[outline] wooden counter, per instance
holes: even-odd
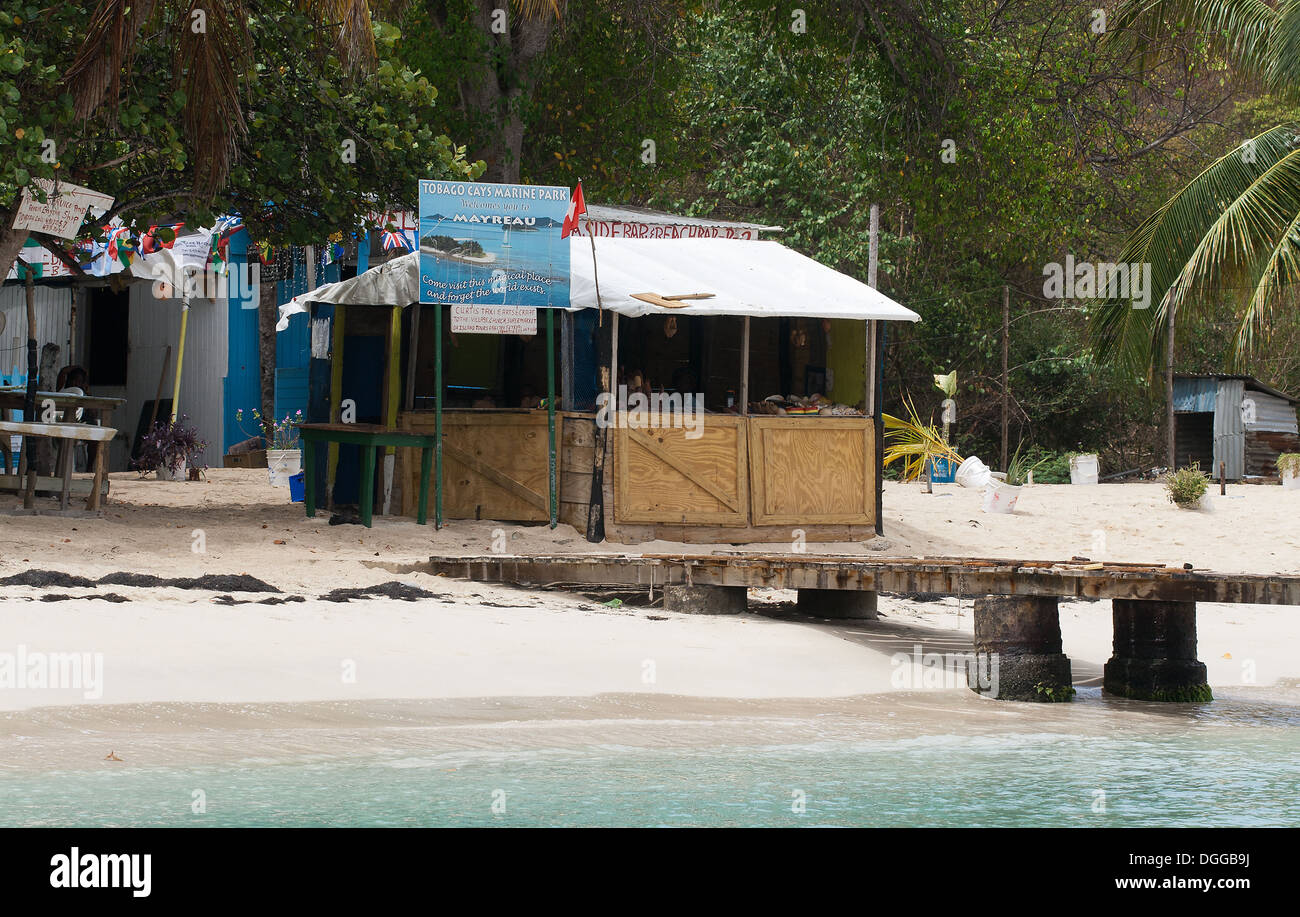
[[[800,528],[806,541],[849,541],[873,537],[876,518],[875,424],[866,417],[790,417],[707,414],[694,439],[681,427],[630,427],[624,414],[611,431],[603,468],[606,536],[609,541],[635,543],[656,539],[703,543],[790,542]],[[543,522],[547,520],[547,420],[545,411],[450,411],[444,414],[444,503],[446,519],[488,519],[506,522]],[[595,426],[593,414],[566,412],[557,415],[560,520],[584,530],[591,500]],[[407,459],[402,469],[403,514],[414,515],[418,465]],[[430,412],[408,412],[399,419],[403,429],[432,434],[435,416]]]
[[[804,526],[826,524],[875,525],[876,491],[874,424],[862,417],[793,417],[765,416],[749,418],[749,469],[751,489],[751,518],[754,525]]]
[[[540,410],[499,411],[448,411],[443,413],[443,503],[445,519],[488,519],[517,522],[549,522],[548,495],[548,412]],[[406,412],[398,418],[402,429],[432,435],[436,424],[433,412]],[[415,508],[410,498],[416,493],[416,465],[409,461],[404,464],[403,512],[409,516]],[[564,417],[556,414],[557,443],[561,441]],[[557,479],[563,472],[563,464],[558,456]]]

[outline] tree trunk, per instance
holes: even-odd
[[[475,25],[487,35],[492,46],[505,50],[500,66],[485,65],[479,73],[467,75],[461,86],[461,93],[466,106],[486,117],[487,121],[495,126],[495,132],[483,147],[473,152],[474,157],[483,159],[488,166],[482,180],[517,184],[520,177],[520,161],[524,131],[520,108],[521,99],[535,87],[536,78],[533,62],[544,53],[557,21],[553,14],[545,13],[531,18],[525,17],[515,9],[509,9],[509,30],[503,34],[494,33],[491,29],[495,11],[504,7],[500,0],[477,0],[472,16]]]
[[[10,228],[4,228],[0,233],[0,278],[6,277],[9,271],[14,265],[22,249],[29,234],[27,230],[17,230]],[[0,226],[10,227],[13,219],[13,209],[0,210]]]
[[[274,271],[262,270],[259,276],[259,341],[261,408],[263,418],[269,421],[274,420],[275,414],[276,324],[278,320],[277,285]],[[250,254],[253,249],[250,242]]]

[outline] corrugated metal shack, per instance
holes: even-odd
[[[1198,463],[1201,468],[1217,478],[1220,461],[1224,463],[1226,479],[1240,480],[1246,477],[1272,477],[1277,475],[1275,464],[1277,455],[1284,452],[1300,452],[1300,429],[1297,424],[1297,399],[1264,384],[1251,376],[1231,374],[1175,374],[1174,383],[1176,464],[1179,468]]]

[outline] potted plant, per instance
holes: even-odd
[[[159,480],[185,480],[187,466],[199,467],[198,463],[208,444],[199,438],[198,431],[187,423],[188,415],[182,415],[176,422],[159,422],[141,439],[139,453],[133,464],[143,475],[154,470]]]
[[[298,427],[303,421],[301,409],[279,420],[265,418],[259,410],[253,409],[250,416],[260,429],[260,434],[266,444],[269,481],[272,486],[288,487],[290,478],[301,470],[301,451],[298,444],[299,440]],[[240,408],[236,413],[236,419],[242,426],[244,411]]]
[[[916,480],[922,472],[930,468],[935,458],[940,458],[955,466],[961,463],[962,459],[945,440],[934,424],[923,424],[917,417],[914,406],[910,400],[904,400],[909,415],[907,421],[889,414],[882,414],[885,430],[885,440],[883,466],[887,468],[900,460],[902,464],[901,478],[906,481]]]
[[[1276,465],[1281,481],[1282,486],[1287,489],[1300,489],[1300,453],[1281,453],[1276,460]]]
[[[956,421],[956,405],[955,398],[957,386],[956,370],[945,375],[935,374],[934,381],[937,388],[946,396],[941,405],[942,439],[945,444],[950,443],[950,428]],[[957,464],[944,457],[936,457],[931,459],[931,474],[933,482],[950,483],[954,480]]]
[[[1195,463],[1189,468],[1182,468],[1165,475],[1163,480],[1169,500],[1181,509],[1194,509],[1198,507],[1211,482],[1209,477],[1199,469],[1199,464]]]
[[[1065,455],[1069,462],[1070,480],[1071,485],[1093,485],[1098,483],[1099,469],[1099,459],[1097,453],[1088,453],[1070,452]]]
[[[1022,488],[1031,481],[1033,471],[1045,463],[1045,459],[1032,460],[1022,452],[1022,443],[1017,448],[1008,466],[1004,481],[990,480],[986,486],[983,506],[984,512],[1013,514]]]

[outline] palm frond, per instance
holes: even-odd
[[[959,463],[963,460],[953,448],[943,441],[942,436],[933,423],[927,424],[920,421],[910,398],[904,397],[904,404],[910,416],[905,420],[886,413],[882,415],[885,430],[884,441],[883,467],[902,461],[902,478],[907,481],[914,480],[928,467],[931,458],[942,457]]]
[[[1201,36],[1217,44],[1234,63],[1263,77],[1278,21],[1278,11],[1263,0],[1124,0],[1106,32],[1105,41],[1122,42],[1135,48],[1145,57],[1149,57],[1173,37],[1173,31],[1193,29]],[[1289,4],[1294,0],[1283,0]]]
[[[1288,0],[1278,7],[1276,27],[1266,81],[1268,85],[1276,91],[1282,92],[1285,87],[1300,87],[1300,3],[1295,0]]]
[[[1103,301],[1093,313],[1092,331],[1100,356],[1135,370],[1145,370],[1158,363],[1164,351],[1164,327],[1170,310],[1192,314],[1208,305],[1210,294],[1226,293],[1244,301],[1243,290],[1256,290],[1272,264],[1271,287],[1298,279],[1287,272],[1291,248],[1279,249],[1288,239],[1300,210],[1300,151],[1296,147],[1296,125],[1281,125],[1264,133],[1216,161],[1167,202],[1132,234],[1117,260],[1127,263],[1151,264],[1153,309],[1135,309],[1131,300],[1113,299]]]
[[[208,200],[225,184],[239,141],[248,133],[240,93],[240,75],[248,65],[252,48],[243,0],[189,0],[187,12],[180,24],[180,39],[177,49],[176,71],[186,96],[186,103],[182,118],[185,137],[191,152],[195,192]],[[196,10],[203,10],[206,29],[197,33],[189,25]]]
[[[87,20],[85,37],[73,61],[64,74],[64,81],[73,96],[74,108],[78,118],[89,118],[107,98],[115,115],[120,97],[120,80],[124,69],[129,63],[141,27],[154,11],[156,0],[101,0]]]
[[[297,0],[298,9],[329,29],[335,47],[342,61],[350,67],[368,70],[376,61],[376,50],[371,15],[371,5],[365,0]]]

